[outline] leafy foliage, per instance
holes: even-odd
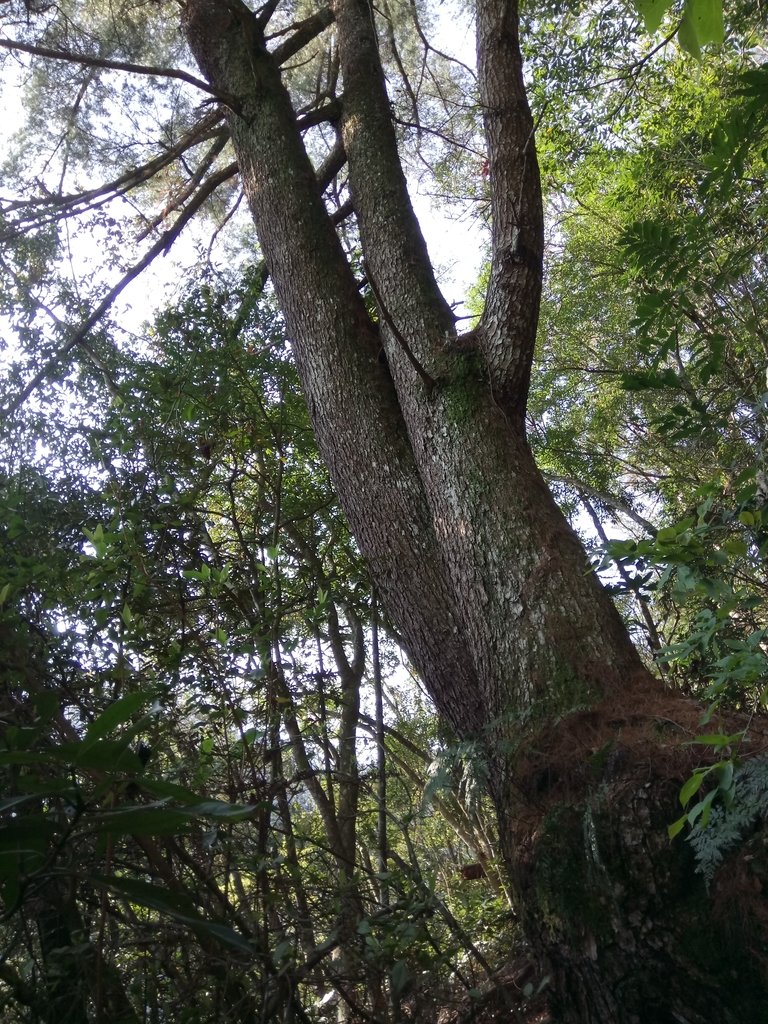
[[[768,819],[768,765],[764,758],[756,758],[746,762],[737,772],[734,781],[734,798],[729,806],[717,806],[712,809],[708,824],[698,824],[691,831],[687,838],[695,853],[698,869],[708,881],[712,880],[728,852],[734,849],[757,822]]]
[[[678,30],[678,37],[681,46],[695,57],[701,56],[701,47],[709,43],[721,44],[724,39],[723,11],[722,0],[686,0]],[[659,29],[665,16],[672,5],[665,0],[635,0],[635,7],[643,20],[647,31],[652,34]]]
[[[355,1005],[375,1005],[386,989],[394,1000],[431,1001],[435,976],[469,989],[492,968],[470,938],[509,911],[496,875],[490,893],[462,892],[457,867],[480,850],[492,873],[493,842],[485,808],[468,803],[460,787],[440,793],[444,821],[418,809],[437,743],[432,716],[413,696],[401,713],[394,679],[387,751],[389,836],[385,870],[375,864],[378,836],[368,823],[378,810],[370,747],[360,731],[360,699],[369,700],[370,586],[317,454],[279,318],[259,277],[209,279],[191,289],[179,306],[160,313],[135,351],[104,348],[104,377],[90,367],[68,384],[70,401],[43,452],[14,447],[30,426],[6,437],[2,498],[6,512],[0,569],[4,730],[0,750],[5,799],[0,807],[0,878],[7,979],[4,1012],[10,1021],[41,1013],[40,1004],[76,1006],[84,1022],[101,1004],[133,1021],[144,1007],[200,1023],[246,1009],[247,1019],[308,1008],[319,1020],[332,1011],[342,992]],[[385,676],[396,663],[391,643],[382,641]],[[22,987],[28,972],[39,981],[39,997]],[[185,994],[202,985],[209,995],[190,1002]],[[232,976],[248,970],[248,984]]]

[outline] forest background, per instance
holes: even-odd
[[[436,714],[353,539],[313,435],[290,343],[244,203],[221,94],[198,78],[170,4],[37,3],[3,8],[5,68],[23,88],[26,121],[7,148],[2,181],[2,311],[7,332],[0,459],[0,651],[2,743],[0,1007],[9,1023],[476,1020],[481,1013],[539,1014],[562,998],[559,979],[533,952],[505,863],[487,786],[492,765],[482,738],[465,738]],[[616,3],[524,6],[523,41],[546,211],[545,282],[526,428],[538,464],[568,518],[592,525],[586,540],[646,662],[670,690],[700,700],[702,723],[664,819],[692,877],[740,907],[747,944],[759,948],[764,878],[756,869],[728,892],[719,868],[768,814],[768,774],[754,721],[766,707],[766,192],[768,114],[764,11],[750,2],[728,11],[723,41],[695,59],[719,29],[713,14],[677,35],[681,13],[646,3],[640,12]],[[435,13],[420,3],[382,3],[374,14],[398,144],[410,178],[490,242],[491,184],[474,69],[429,44]],[[344,160],[338,153],[338,54],[329,15],[298,3],[276,12],[269,48],[283,59],[304,138],[372,320],[384,315],[362,253]],[[151,323],[116,315],[122,291],[188,232],[197,258],[159,299]],[[568,864],[557,845],[539,853],[553,892]],[[564,686],[558,714],[563,720],[589,707],[584,694]],[[732,970],[719,938],[703,956],[712,977]],[[474,323],[482,313],[490,262],[466,301]],[[538,899],[551,926],[565,914],[541,888]],[[601,780],[614,748],[590,752]],[[592,840],[586,811],[576,827],[579,846]]]

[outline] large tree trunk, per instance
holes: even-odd
[[[271,6],[258,18],[239,0],[187,0],[183,27],[202,72],[220,92],[233,97],[229,123],[250,207],[288,328],[317,438],[346,514],[389,612],[439,708],[462,738],[473,738],[487,766],[505,851],[529,939],[550,973],[561,1019],[583,1022],[764,1021],[757,966],[726,954],[722,930],[682,843],[670,845],[665,834],[680,781],[690,769],[689,739],[698,711],[684,699],[665,694],[643,667],[614,608],[589,569],[581,546],[549,494],[526,445],[524,418],[541,287],[542,211],[531,118],[524,92],[515,6],[502,0],[479,0],[477,11],[479,74],[492,188],[493,238],[491,275],[484,317],[472,335],[458,339],[453,317],[437,286],[401,169],[375,33],[373,8],[364,0],[336,0],[333,6],[343,82],[340,125],[357,225],[380,320],[372,322],[321,196],[278,65],[290,45],[270,55],[263,36]]]

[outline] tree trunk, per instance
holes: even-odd
[[[515,4],[501,0],[477,0],[478,68],[492,190],[492,261],[485,312],[478,329],[461,339],[437,285],[407,191],[379,56],[372,7],[364,0],[336,0],[332,7],[344,86],[340,124],[366,272],[380,316],[372,322],[321,196],[278,65],[285,43],[270,55],[263,34],[272,7],[257,17],[239,0],[187,0],[183,28],[204,76],[222,93],[234,97],[228,119],[250,207],[288,329],[317,438],[347,516],[387,609],[437,705],[460,737],[473,739],[487,769],[505,853],[529,939],[549,972],[561,1020],[578,1022],[759,1021],[766,1015],[754,993],[762,990],[755,958],[734,959],[684,844],[666,840],[678,788],[692,767],[689,740],[696,727],[697,708],[663,690],[644,668],[609,598],[590,571],[584,554],[536,468],[525,437],[524,418],[541,289],[543,220],[531,116],[524,93]]]

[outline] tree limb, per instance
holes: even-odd
[[[105,315],[127,285],[141,274],[159,254],[168,251],[184,228],[218,187],[237,173],[238,168],[235,162],[223,168],[208,179],[181,214],[172,227],[163,233],[155,244],[123,276],[107,293],[94,311],[81,325],[74,334],[59,350],[32,378],[1,415],[11,417],[34,391],[50,376],[65,357],[75,348],[82,344],[91,330]]]
[[[16,52],[22,52],[51,59],[60,60],[89,67],[95,67],[157,77],[163,77],[181,80],[220,100],[233,110],[237,110],[237,99],[214,88],[204,81],[180,69],[171,69],[119,61],[26,43],[16,40],[0,38],[0,47]]]
[[[52,211],[49,217],[44,215],[20,217],[10,225],[10,230],[0,237],[0,242],[16,237],[25,225],[52,223],[64,216],[79,214],[103,204],[94,200],[105,202],[127,193],[150,179],[194,146],[207,141],[219,134],[226,134],[226,128],[214,128],[223,118],[223,111],[217,110],[208,114],[198,122],[176,143],[161,154],[137,168],[132,168],[112,181],[88,190],[63,196],[52,195],[12,201],[4,207],[4,214],[14,213],[18,210],[43,208],[45,212]]]
[[[342,130],[349,165],[350,185],[365,257],[380,288],[383,304],[408,338],[409,346],[420,364],[427,365],[440,356],[446,333],[453,332],[454,324],[452,313],[437,285],[422,232],[413,208],[398,151],[390,104],[379,53],[372,8],[368,0],[335,0],[334,7],[338,29],[338,43],[344,84]]]
[[[294,34],[272,51],[273,58],[281,65],[315,38],[334,21],[334,15],[330,8],[326,7],[296,25]]]
[[[188,180],[169,201],[161,212],[151,220],[138,237],[136,241],[142,241],[160,224],[168,218],[170,214],[179,209],[193,194],[228,142],[228,134],[222,133],[213,142]]]
[[[338,100],[334,99],[322,106],[316,108],[299,117],[297,123],[300,131],[304,131],[309,128],[325,122],[334,122],[338,120],[341,115],[341,106]]]
[[[541,292],[543,248],[543,215],[539,174],[534,142],[534,126],[524,86],[516,0],[477,0],[477,37],[479,82],[487,142],[491,190],[492,260],[485,309],[477,334],[497,400],[522,427],[527,397]]]
[[[561,483],[574,488],[614,509],[617,513],[625,515],[652,537],[656,535],[656,527],[648,520],[635,511],[625,502],[620,498],[607,492],[595,488],[578,479],[542,470],[542,474],[547,481]]]

